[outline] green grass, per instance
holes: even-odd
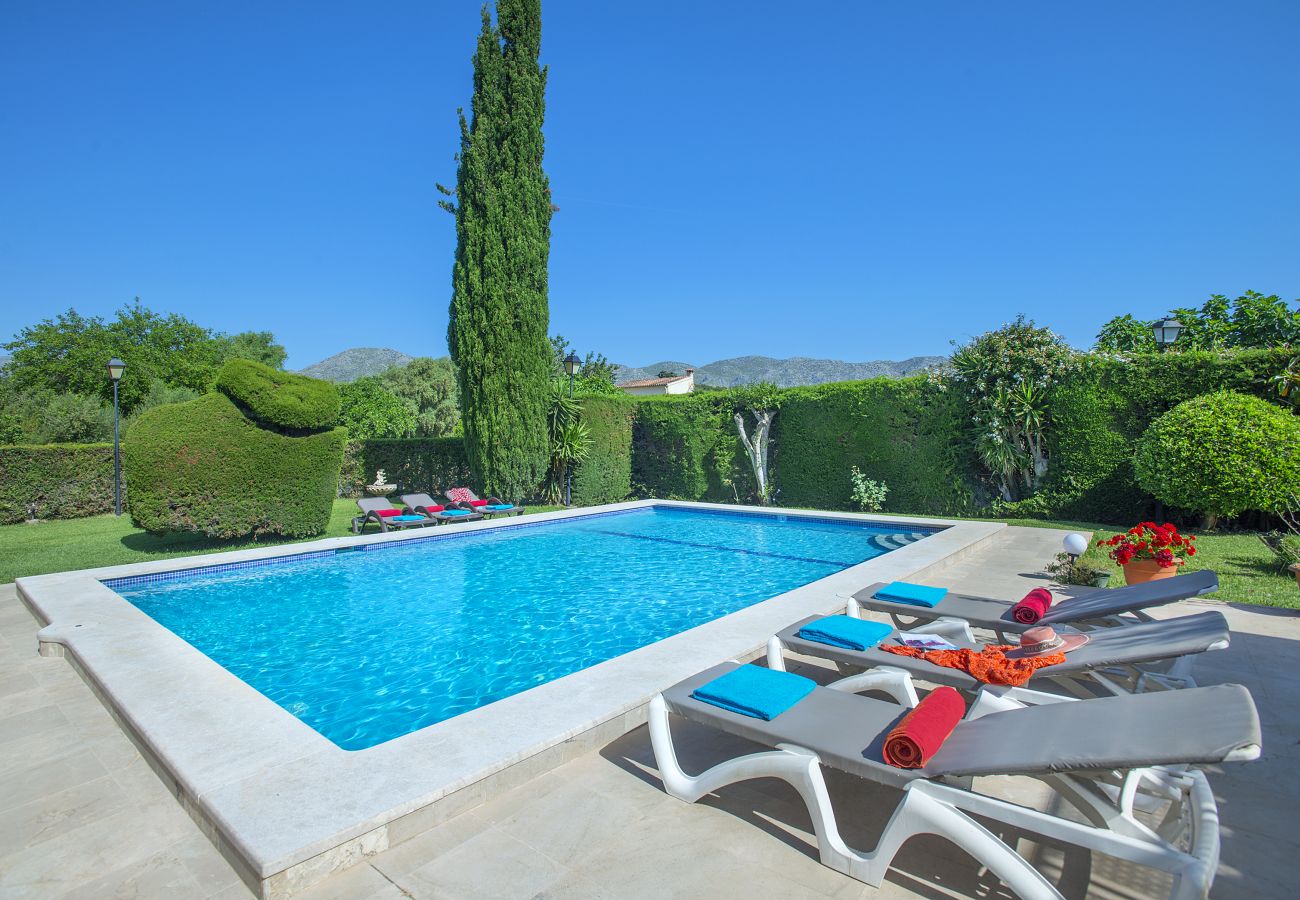
[[[1300,609],[1300,587],[1291,573],[1280,570],[1275,556],[1260,540],[1256,533],[1201,532],[1191,528],[1184,531],[1197,535],[1197,555],[1189,559],[1180,571],[1187,572],[1212,568],[1219,576],[1221,588],[1212,598],[1232,602]],[[1058,528],[1093,533],[1093,544],[1083,558],[1113,571],[1111,585],[1122,584],[1122,572],[1095,544],[1098,539],[1108,538],[1126,528],[1119,526],[1082,522],[1011,519],[1002,521],[1018,526]]]
[[[105,515],[73,520],[51,520],[38,523],[0,526],[0,584],[12,582],[15,578],[61,571],[142,562],[159,559],[295,543],[299,541],[219,541],[193,535],[156,536],[133,527],[128,516]],[[354,500],[339,499],[334,501],[330,524],[322,537],[351,535],[350,523],[357,510]],[[529,506],[529,514],[562,508],[555,506]]]
[[[155,536],[132,527],[128,517],[107,516],[36,523],[0,526],[0,584],[23,576],[265,546],[292,541],[217,541],[190,535]],[[1228,601],[1300,609],[1300,588],[1291,574],[1279,571],[1273,555],[1253,533],[1210,533],[1198,533],[1197,553],[1183,571],[1211,568],[1220,576],[1221,589],[1214,597]],[[1122,530],[1117,526],[1084,522],[1015,519],[1002,521],[1018,526],[1055,528],[1094,532],[1094,541]],[[325,536],[350,535],[349,524],[357,509],[353,500],[336,500]],[[1112,584],[1123,583],[1118,569],[1094,545],[1084,558],[1114,569]],[[546,511],[562,507],[542,506],[528,508],[530,512]]]

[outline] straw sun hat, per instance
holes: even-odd
[[[1019,648],[1011,650],[1005,654],[1007,658],[1032,658],[1054,653],[1067,653],[1088,642],[1089,638],[1086,634],[1069,634],[1062,636],[1049,626],[1038,626],[1027,630],[1021,635]]]

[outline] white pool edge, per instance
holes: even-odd
[[[420,531],[341,538],[21,578],[16,581],[19,596],[46,626],[38,632],[42,653],[67,655],[181,801],[254,890],[265,896],[284,896],[432,827],[446,818],[614,739],[644,722],[644,705],[659,690],[722,660],[753,655],[769,636],[799,618],[836,609],[836,595],[874,582],[904,579],[966,553],[1007,526],[996,523],[647,500],[531,515],[528,524],[656,505],[944,529],[924,539],[698,627],[364,751],[344,751],[101,584],[103,580],[425,537]],[[462,531],[506,529],[519,520],[441,526]]]

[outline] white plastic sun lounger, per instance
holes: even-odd
[[[1152,621],[1146,610],[1217,591],[1219,587],[1217,574],[1210,569],[1135,585],[1098,589],[1073,597],[1056,601],[1042,618],[1033,625],[1018,622],[1010,615],[1014,602],[950,592],[933,608],[886,600],[874,596],[885,584],[875,583],[845,598],[850,615],[857,615],[861,609],[888,614],[899,629],[906,630],[941,631],[930,623],[951,624],[960,629],[961,624],[990,630],[1001,636],[1019,634],[1035,625],[1069,624],[1078,626],[1128,624],[1137,621]]]
[[[913,835],[934,833],[964,849],[1022,898],[1060,898],[1055,886],[974,817],[980,817],[1173,874],[1175,899],[1206,896],[1218,865],[1219,843],[1217,804],[1202,772],[1184,766],[1256,759],[1260,753],[1260,725],[1250,693],[1239,684],[1084,700],[1035,693],[1043,705],[987,713],[981,697],[924,769],[899,769],[883,762],[883,739],[905,711],[892,703],[819,687],[771,721],[747,717],[693,699],[692,690],[738,667],[731,661],[701,672],[651,699],[649,728],[657,766],[668,794],[691,803],[731,783],[769,777],[785,780],[799,792],[809,810],[824,865],[878,887],[900,847]],[[903,796],[872,852],[851,849],[839,834],[821,765],[902,790]],[[721,762],[698,776],[687,775],[676,761],[669,713],[775,748]],[[1043,781],[1088,820],[1085,825],[974,790],[974,777],[1017,774]],[[1153,829],[1134,816],[1136,804],[1159,800],[1171,802],[1162,822]]]
[[[1192,615],[1089,632],[1090,642],[1066,654],[1065,662],[1036,670],[1029,683],[1032,687],[1048,681],[1080,697],[1096,696],[1096,688],[1111,694],[1139,693],[1150,688],[1162,689],[1196,687],[1191,671],[1198,654],[1229,647],[1230,632],[1226,618],[1215,610]],[[880,689],[905,706],[916,706],[917,699],[913,679],[974,693],[982,689],[1005,693],[1006,689],[984,684],[967,673],[911,657],[901,656],[876,648],[859,651],[801,638],[797,632],[822,617],[811,616],[790,626],[768,640],[767,667],[784,671],[784,651],[788,651],[866,670],[835,682],[833,688],[853,692]],[[949,639],[959,647],[979,648],[977,644],[953,636]],[[1158,671],[1142,668],[1168,661],[1169,665]]]

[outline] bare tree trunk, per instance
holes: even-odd
[[[734,418],[738,433],[752,466],[757,484],[757,491],[760,504],[765,505],[769,502],[768,473],[768,452],[770,427],[776,411],[770,410],[751,410],[756,422],[752,441],[747,433],[742,413],[736,411]]]

